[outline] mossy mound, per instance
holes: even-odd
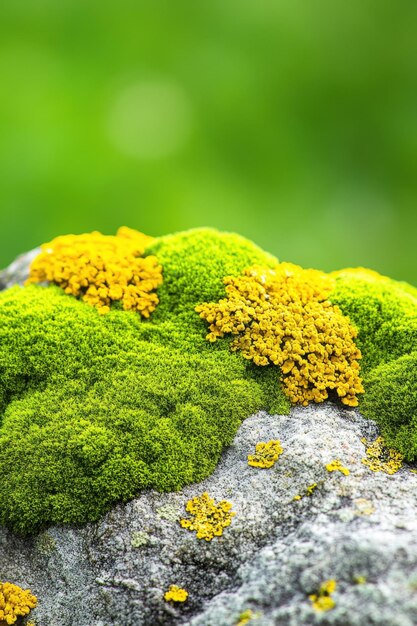
[[[199,230],[155,240],[153,246],[164,264],[164,289],[161,288],[158,316],[145,321],[136,313],[114,309],[105,315],[54,286],[14,287],[0,294],[0,394],[1,411],[0,444],[1,500],[0,522],[23,534],[31,533],[48,523],[71,523],[95,520],[117,501],[127,501],[147,487],[169,492],[206,477],[214,470],[223,448],[231,442],[242,419],[262,408],[275,412],[288,412],[289,406],[271,367],[262,371],[229,350],[229,341],[222,342],[214,350],[205,340],[206,328],[193,309],[199,298],[199,289],[210,296],[221,292],[225,272],[239,272],[249,262],[277,263],[274,259],[240,237]]]
[[[363,377],[365,392],[360,403],[360,409],[365,416],[375,420],[379,424],[382,433],[388,444],[397,449],[410,461],[417,460],[417,290],[406,283],[395,281],[370,270],[358,268],[333,272],[337,284],[329,299],[339,305],[343,313],[348,316],[358,329],[357,343],[362,352],[361,372]]]
[[[373,369],[367,377],[366,393],[361,406],[364,414],[375,419],[380,426],[386,441],[394,448],[402,452],[407,460],[412,461],[417,459],[417,350]]]
[[[209,229],[197,229],[152,240],[143,254],[155,256],[163,268],[163,283],[157,290],[159,304],[148,320],[114,302],[109,313],[101,316],[96,309],[55,286],[15,287],[0,293],[0,471],[2,475],[0,522],[23,534],[33,533],[49,523],[75,523],[96,520],[116,502],[129,500],[144,489],[172,491],[207,477],[214,469],[224,447],[230,444],[242,420],[261,408],[273,413],[288,413],[290,406],[279,381],[283,373],[277,365],[258,366],[238,352],[231,352],[233,336],[222,336],[213,344],[206,341],[207,325],[194,309],[203,302],[214,302],[225,297],[225,276],[239,276],[250,266],[277,269],[278,260],[242,237]],[[361,369],[365,391],[360,397],[360,410],[380,424],[384,437],[410,460],[417,459],[417,290],[409,285],[394,281],[362,268],[332,273],[335,287],[328,298],[358,330],[357,344],[362,352]]]
[[[336,280],[336,286],[330,297],[332,303],[339,305],[343,313],[349,317],[359,330],[357,343],[362,352],[361,370],[364,374],[375,367],[417,349],[417,291],[411,286],[404,283],[392,280],[373,271],[360,268],[339,271],[332,274]]]

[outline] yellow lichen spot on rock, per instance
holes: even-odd
[[[142,257],[145,247],[154,239],[132,229],[121,227],[116,236],[106,236],[98,232],[79,235],[71,235],[61,236],[41,246],[42,251],[31,263],[29,277],[27,283],[49,282],[58,285],[68,294],[72,295],[97,308],[100,314],[108,313],[113,302],[120,302],[124,310],[138,311],[145,319],[154,311],[159,301],[155,291],[162,283],[162,269],[155,256]]]
[[[29,590],[25,590],[18,586],[9,582],[0,583],[0,626],[4,626],[13,624],[21,617],[28,615],[32,609],[36,607],[37,603],[37,599]]]
[[[357,332],[338,307],[327,299],[335,284],[334,278],[316,270],[306,270],[290,263],[280,263],[273,269],[254,266],[245,270],[242,276],[229,276],[224,279],[227,297],[218,302],[202,303],[194,309],[209,325],[208,341],[213,342],[227,334],[235,336],[230,346],[232,351],[240,350],[243,356],[261,367],[272,364],[280,367],[283,386],[286,394],[294,404],[306,405],[311,401],[320,402],[328,398],[329,391],[335,391],[343,403],[349,406],[358,406],[357,394],[364,392],[359,372],[361,353],[355,343]]]
[[[209,542],[216,536],[222,536],[224,528],[230,525],[232,518],[236,513],[231,511],[232,505],[230,502],[223,500],[216,504],[213,498],[212,499],[206,491],[201,496],[197,496],[188,501],[186,505],[186,510],[194,519],[181,519],[180,523],[182,527],[195,532],[198,539],[204,539]]]
[[[345,475],[346,476],[350,474],[350,470],[343,466],[340,460],[334,460],[327,464],[326,463],[326,468],[328,472],[339,471]]]
[[[366,516],[370,515],[375,512],[375,508],[372,502],[371,501],[364,498],[359,498],[354,500],[354,503],[356,507],[355,514],[358,515],[362,516]]]
[[[357,575],[353,577],[353,581],[357,584],[359,584],[361,585],[366,583],[367,582],[367,578],[365,576],[361,575]]]
[[[256,613],[250,609],[247,609],[240,614],[236,626],[244,626],[250,622],[251,620],[255,620],[261,616],[261,613]]]
[[[260,468],[271,468],[275,463],[283,452],[280,441],[278,440],[271,440],[268,442],[260,442],[256,444],[255,455],[248,455],[248,465]]]
[[[391,475],[399,471],[403,464],[404,456],[398,451],[391,448],[387,448],[383,439],[380,435],[375,441],[371,442],[367,441],[365,437],[360,440],[366,446],[366,458],[362,458],[362,463],[375,472],[381,471],[387,474]]]
[[[309,599],[311,600],[313,608],[318,611],[327,611],[335,607],[335,602],[331,595],[335,590],[337,585],[335,580],[331,579],[324,582],[320,587],[319,591],[315,594],[309,595]]]
[[[313,483],[307,487],[302,495],[298,494],[292,498],[295,501],[301,500],[304,497],[308,497],[312,495],[319,485],[318,483]]]
[[[176,585],[171,585],[168,590],[164,595],[165,601],[178,602],[184,602],[187,600],[189,593],[185,590]]]

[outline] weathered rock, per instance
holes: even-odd
[[[18,256],[12,264],[2,271],[0,271],[0,290],[6,289],[16,284],[23,285],[27,279],[29,274],[29,266],[31,262],[40,252],[40,247]]]
[[[417,476],[406,465],[393,475],[375,473],[362,463],[366,450],[360,439],[377,437],[377,427],[354,410],[326,403],[293,409],[289,416],[271,416],[261,412],[245,420],[212,476],[177,493],[163,494],[147,491],[128,504],[116,506],[97,523],[76,527],[52,527],[31,538],[21,539],[4,528],[0,528],[0,580],[13,582],[37,594],[39,605],[29,616],[40,626],[145,626],[186,624],[190,626],[234,626],[247,609],[253,610],[251,623],[261,626],[308,626],[315,624],[346,626],[412,626],[417,623]],[[230,500],[236,515],[222,536],[206,542],[180,526],[179,519],[184,516],[187,500],[206,491],[216,500]],[[247,455],[253,453],[257,442],[280,439],[284,451],[272,469],[257,469],[247,465]],[[323,580],[336,579],[335,607],[327,612],[316,613],[308,596],[317,591]],[[189,591],[188,602],[175,606],[164,601],[164,593],[173,583]],[[326,463],[338,458],[351,473],[327,472]],[[313,484],[318,484],[312,495],[293,500]],[[0,278],[5,286],[11,284],[13,273],[5,274]],[[18,269],[20,282],[25,273],[23,261]]]

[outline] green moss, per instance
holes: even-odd
[[[359,269],[336,272],[336,287],[329,299],[335,304],[339,305],[343,313],[348,316],[358,329],[357,343],[362,352],[361,368],[364,375],[378,365],[395,359],[417,348],[417,291],[412,286],[389,279],[371,271]]]
[[[362,352],[363,357],[361,365],[365,391],[360,403],[360,408],[363,414],[377,422],[388,445],[399,450],[409,461],[417,459],[417,290],[410,285],[392,280],[367,270],[358,269],[336,272],[337,282],[335,291],[330,296],[331,301],[339,305],[344,314],[348,315],[357,327],[359,332],[357,342]]]
[[[371,372],[367,379],[366,393],[361,406],[364,415],[376,420],[380,426],[383,435],[388,445],[398,450],[404,455],[406,460],[411,461],[417,459],[417,350],[395,360],[382,364]]]
[[[171,319],[172,315],[185,317],[190,325],[200,330],[204,338],[207,333],[205,324],[193,314],[196,305],[206,301],[215,301],[225,296],[223,278],[229,275],[238,275],[247,267],[257,264],[272,267],[278,262],[276,258],[265,252],[248,240],[235,234],[219,232],[213,229],[201,228],[159,238],[146,249],[145,254],[155,254],[162,265],[164,281],[158,292],[160,303],[154,315],[154,321]]]
[[[238,237],[201,230],[157,240],[153,246],[164,266],[164,278],[159,315],[145,322],[137,314],[116,309],[101,317],[94,308],[65,294],[57,287],[15,287],[0,294],[0,386],[2,403],[0,437],[1,507],[0,522],[23,534],[33,532],[49,523],[72,523],[98,519],[114,502],[130,500],[143,489],[153,488],[162,491],[175,491],[190,483],[202,480],[214,470],[224,447],[230,444],[242,419],[262,408],[277,412],[288,412],[289,404],[270,372],[263,376],[238,355],[229,352],[227,340],[214,349],[205,340],[206,328],[192,308],[200,299],[215,297],[223,288],[223,274],[239,272],[244,265],[273,260],[253,245]]]
[[[230,444],[242,420],[261,408],[273,413],[287,413],[290,405],[278,382],[277,367],[258,367],[230,350],[230,337],[212,344],[206,341],[207,327],[193,309],[201,302],[216,301],[224,296],[224,276],[240,274],[244,268],[256,264],[274,266],[278,260],[239,236],[203,228],[156,239],[146,252],[156,254],[163,267],[164,282],[158,292],[161,302],[149,320],[116,307],[106,316],[53,286],[16,287],[0,293],[0,498],[0,522],[25,535],[52,523],[77,523],[97,519],[116,502],[130,500],[145,488],[172,492],[211,475],[225,446]],[[347,270],[336,274],[336,287],[330,298],[358,326],[365,390],[360,409],[380,424],[385,439],[411,460],[417,458],[417,289],[367,271]]]

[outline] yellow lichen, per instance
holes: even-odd
[[[335,607],[335,602],[331,595],[335,590],[337,585],[335,580],[331,579],[322,583],[319,590],[316,594],[309,595],[309,599],[311,600],[313,608],[318,611],[326,611],[331,609]]]
[[[256,619],[262,615],[260,613],[256,613],[250,609],[247,609],[239,615],[238,621],[235,626],[244,626],[250,622],[252,620]]]
[[[375,472],[381,471],[387,474],[391,475],[397,472],[402,467],[404,456],[396,450],[386,447],[384,440],[380,435],[374,442],[368,442],[365,437],[360,440],[366,447],[366,458],[362,459],[362,463]]]
[[[164,595],[165,601],[180,602],[185,602],[188,597],[188,592],[181,588],[176,585],[171,585],[168,590]]]
[[[326,463],[326,467],[327,471],[331,472],[335,471],[339,471],[345,475],[346,476],[350,474],[350,470],[343,466],[340,460],[334,460],[327,464]]]
[[[212,540],[216,536],[221,536],[225,527],[229,526],[235,513],[231,511],[232,505],[230,502],[223,500],[216,504],[214,500],[205,491],[201,496],[197,496],[188,501],[186,505],[186,511],[195,519],[180,519],[181,526],[191,531],[196,531],[196,535],[198,539]]]
[[[307,487],[302,495],[298,494],[292,498],[295,501],[301,500],[304,497],[308,497],[312,495],[317,488],[318,487],[318,483],[313,483]]]
[[[248,465],[260,468],[271,468],[275,463],[283,452],[281,445],[279,440],[271,440],[268,442],[259,442],[256,446],[256,450],[254,455],[248,455]]]
[[[367,582],[367,578],[365,576],[361,575],[357,575],[353,577],[353,581],[357,584],[364,584]]]
[[[350,406],[358,405],[357,394],[363,392],[358,360],[362,356],[355,343],[357,332],[340,310],[327,299],[334,285],[334,279],[317,270],[307,270],[289,263],[282,263],[271,269],[255,266],[245,270],[243,276],[225,278],[227,298],[215,303],[204,303],[197,306],[196,310],[209,324],[210,331],[206,340],[213,342],[229,333],[236,336],[231,345],[232,351],[241,350],[243,356],[258,365],[277,364],[281,369],[284,390],[292,402],[306,405],[311,401],[320,402],[328,398],[328,390],[335,390],[343,403]]]
[[[155,309],[159,301],[155,291],[162,283],[162,269],[155,256],[141,257],[146,246],[151,242],[152,238],[126,227],[121,227],[116,236],[106,236],[96,232],[80,235],[72,235],[60,236],[42,246],[42,251],[32,262],[27,283],[50,282],[57,284],[67,293],[80,298],[87,303],[96,307],[100,313],[108,313],[112,302],[119,301],[124,310],[134,310],[147,318]]]
[[[356,510],[354,511],[356,515],[366,516],[370,515],[375,512],[375,508],[371,501],[364,498],[359,498],[354,500],[354,502],[356,506]]]
[[[25,590],[18,586],[9,582],[5,582],[0,584],[0,626],[4,626],[14,624],[19,617],[28,615],[31,610],[37,606],[37,599],[29,590]]]

